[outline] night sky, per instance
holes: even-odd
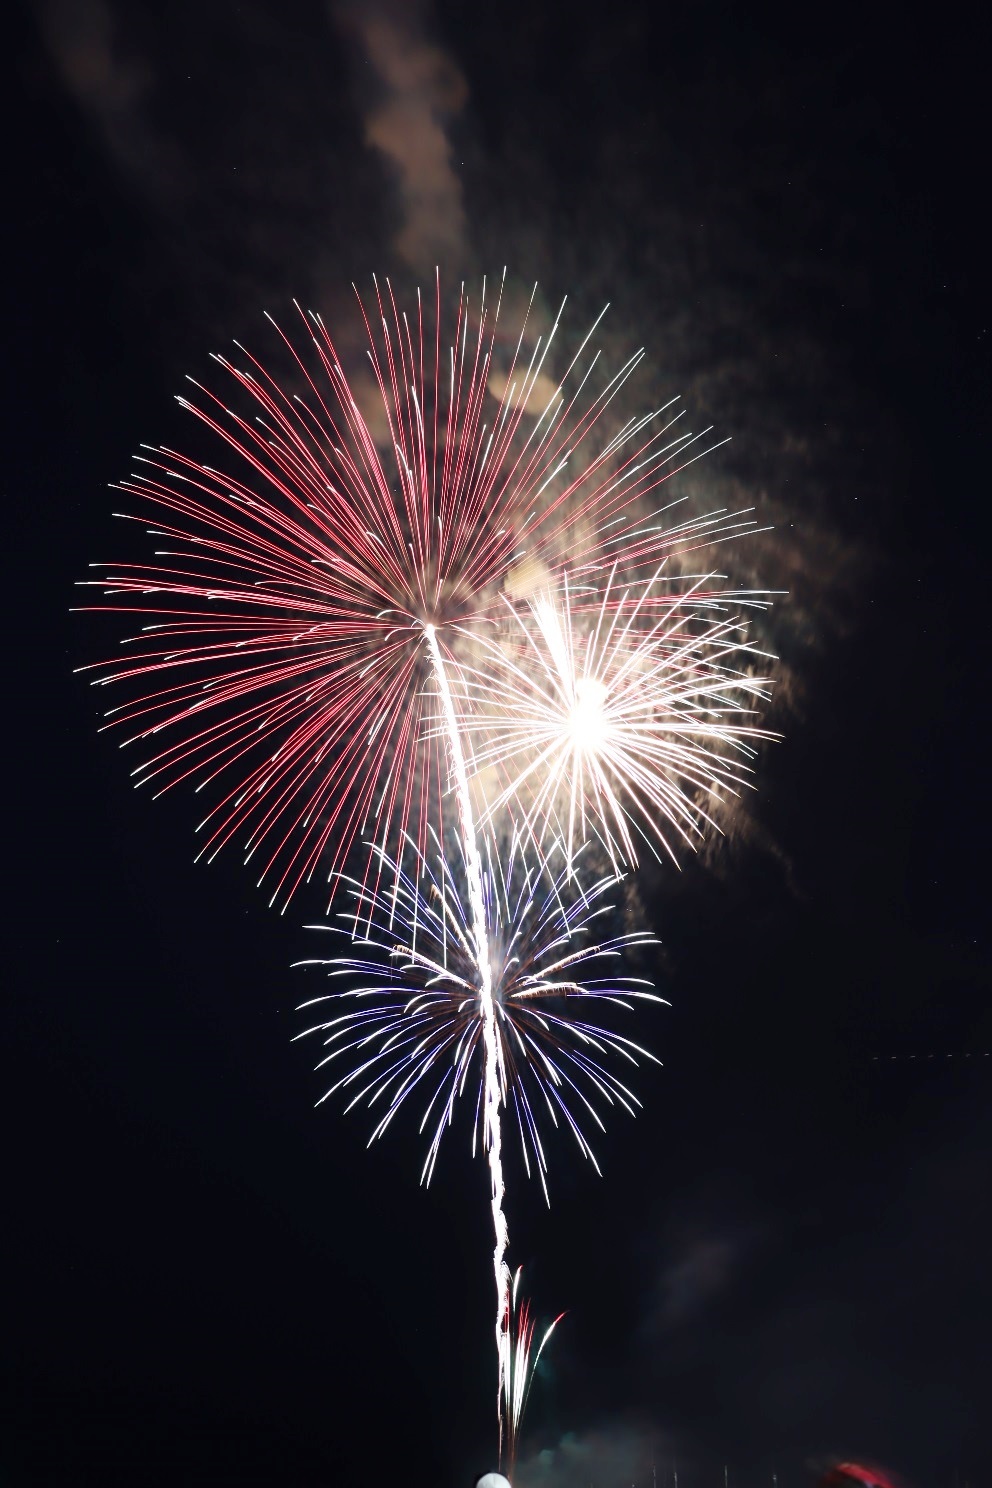
[[[664,943],[656,974],[672,1008],[642,1015],[638,1032],[665,1061],[637,1075],[642,1117],[615,1117],[598,1145],[602,1179],[563,1140],[552,1152],[552,1205],[512,1170],[512,1251],[543,1314],[568,1308],[529,1406],[520,1488],[575,1488],[679,1482],[801,1488],[838,1455],[883,1462],[919,1488],[992,1482],[988,1167],[992,1141],[992,1020],[989,999],[986,581],[989,434],[986,31],[966,7],[884,17],[881,7],[515,3],[507,6],[37,0],[8,29],[5,506],[14,601],[8,610],[8,946],[16,970],[7,995],[2,1484],[464,1484],[494,1463],[494,1377],[485,1171],[456,1137],[425,1192],[412,1122],[367,1152],[368,1117],[325,1104],[295,1008],[313,989],[289,964],[313,951],[302,925],[324,911],[318,891],[279,918],[235,854],[194,866],[192,795],[133,792],[130,757],[97,732],[101,699],[74,673],[122,633],[70,612],[89,563],[144,551],[110,516],[140,441],[216,453],[171,397],[234,337],[267,352],[266,310],[288,320],[294,296],[336,325],[374,270],[410,284],[439,262],[448,282],[503,270],[590,321],[608,299],[607,347],[649,351],[637,398],[682,394],[694,420],[734,436],[688,483],[687,494],[751,504],[776,530],[733,556],[739,578],[787,591],[765,633],[783,661],[773,724],[786,736],[761,758],[759,794],[718,851],[638,880],[646,916]]]

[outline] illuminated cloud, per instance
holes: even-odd
[[[464,263],[465,216],[461,184],[454,167],[453,148],[446,127],[464,108],[468,94],[466,81],[452,58],[426,35],[424,6],[414,3],[395,4],[387,0],[346,0],[331,7],[336,21],[359,42],[364,59],[376,78],[375,86],[360,88],[359,102],[364,117],[365,137],[394,167],[403,209],[403,222],[394,247],[413,269],[426,272],[441,262]]]

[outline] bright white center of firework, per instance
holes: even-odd
[[[608,694],[606,686],[596,678],[583,678],[576,683],[574,700],[569,717],[569,726],[574,746],[586,752],[595,752],[604,744],[607,735],[608,723],[605,706]]]

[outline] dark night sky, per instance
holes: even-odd
[[[880,9],[648,4],[380,7],[394,50],[376,73],[366,5],[39,0],[14,22],[13,110],[8,131],[5,506],[13,529],[8,793],[12,804],[7,1193],[0,1484],[465,1484],[491,1461],[494,1432],[484,1171],[454,1144],[425,1194],[412,1131],[367,1151],[362,1117],[311,1104],[321,1090],[295,1034],[309,902],[278,919],[235,859],[193,867],[189,797],[155,802],[129,789],[128,760],[97,732],[97,700],[71,670],[100,654],[92,623],[68,612],[87,563],[122,551],[112,492],[138,442],[196,438],[169,397],[233,336],[264,345],[263,308],[285,315],[293,295],[335,317],[357,281],[439,252],[451,279],[504,265],[592,316],[608,298],[616,345],[648,346],[652,382],[734,437],[698,480],[756,504],[777,530],[739,560],[789,595],[771,629],[786,683],[748,832],[712,861],[641,880],[673,1009],[643,1021],[665,1069],[641,1072],[642,1119],[613,1123],[600,1145],[602,1180],[562,1146],[547,1214],[536,1189],[515,1187],[513,1247],[542,1309],[570,1308],[531,1403],[523,1488],[648,1483],[652,1449],[667,1485],[674,1458],[686,1488],[722,1482],[800,1488],[833,1453],[887,1462],[920,1488],[992,1480],[988,1160],[992,1144],[992,1023],[989,1011],[986,573],[990,316],[983,186],[988,45],[966,8],[883,21]],[[369,142],[406,86],[406,174]],[[419,196],[437,137],[451,148],[431,203]]]

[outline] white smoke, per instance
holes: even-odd
[[[426,6],[411,0],[336,0],[331,11],[339,26],[358,41],[364,66],[359,73],[358,101],[364,120],[365,138],[394,168],[404,216],[394,248],[414,271],[425,272],[442,262],[464,267],[466,220],[452,143],[447,131],[450,122],[462,112],[468,97],[467,82],[451,56],[427,36]]]

